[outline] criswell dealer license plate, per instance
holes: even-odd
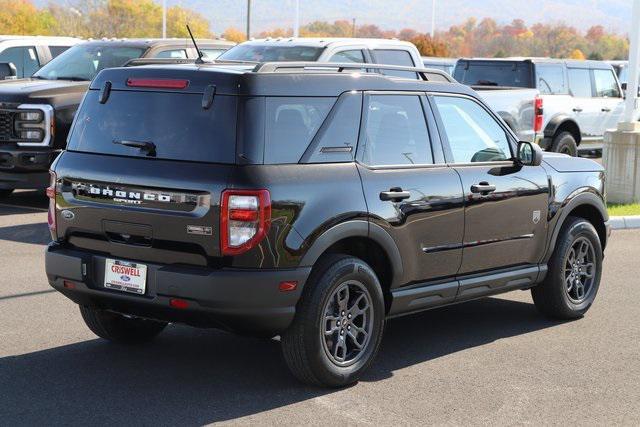
[[[106,259],[105,268],[105,278],[104,287],[125,292],[144,295],[146,286],[147,266],[142,264],[123,261],[110,259]]]

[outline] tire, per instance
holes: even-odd
[[[99,337],[117,343],[130,345],[146,343],[154,339],[166,327],[167,323],[156,321],[137,318],[131,318],[115,313],[84,306],[80,306],[80,310],[82,317],[89,329]]]
[[[567,132],[562,132],[554,137],[551,147],[550,151],[560,153],[567,154],[575,158],[578,154],[578,150],[576,141],[574,137],[571,133]]]
[[[0,189],[0,199],[5,198],[9,196],[13,193],[14,190],[12,189]]]
[[[534,304],[539,311],[549,317],[556,319],[568,320],[580,318],[587,312],[595,300],[601,279],[603,254],[601,244],[597,233],[593,225],[585,219],[576,217],[568,217],[560,232],[549,266],[548,274],[543,282],[531,289]],[[577,267],[582,262],[578,262],[581,248],[590,246],[587,262]],[[584,267],[591,263],[592,267]],[[581,286],[575,280],[580,280]]]
[[[328,387],[342,387],[356,382],[372,363],[378,351],[383,333],[385,318],[385,309],[383,295],[379,281],[371,267],[360,259],[345,255],[332,254],[321,258],[314,268],[298,304],[296,315],[292,324],[281,336],[281,340],[284,358],[293,375],[306,384]],[[334,332],[328,334],[324,333],[329,329]],[[348,294],[343,290],[348,288]],[[360,331],[367,331],[366,335]]]

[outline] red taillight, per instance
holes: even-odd
[[[221,255],[237,255],[245,252],[256,246],[266,234],[269,228],[271,220],[271,202],[268,190],[224,190],[221,197],[220,225]]]
[[[46,194],[49,199],[48,218],[48,224],[51,235],[53,240],[57,239],[56,209],[57,182],[57,177],[54,171],[50,171],[50,185],[46,190]]]
[[[138,78],[129,78],[126,83],[128,87],[154,88],[177,89],[183,89],[187,88],[189,84],[189,80],[179,79],[160,79]]]
[[[543,116],[544,112],[543,105],[543,99],[536,96],[534,104],[534,133],[538,133],[542,131],[544,117]]]

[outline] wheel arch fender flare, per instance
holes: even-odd
[[[577,132],[573,135],[576,137],[576,143],[580,143],[581,139],[581,135],[580,128],[578,124],[573,118],[568,115],[564,114],[560,114],[553,117],[547,124],[544,130],[544,138],[553,138],[559,130],[561,126],[567,124],[575,128]]]
[[[545,263],[549,262],[555,248],[562,227],[572,211],[581,206],[588,206],[596,209],[599,213],[605,223],[608,221],[608,213],[603,203],[601,198],[597,195],[590,191],[583,191],[572,197],[565,206],[563,206],[553,230],[545,254],[544,261]],[[606,242],[603,242],[603,249],[604,247]]]
[[[342,240],[352,237],[357,237],[368,238],[374,241],[382,247],[391,265],[392,271],[392,288],[399,284],[403,276],[404,272],[402,260],[399,249],[391,236],[380,226],[365,220],[350,220],[333,226],[316,238],[301,260],[300,266],[313,266],[324,252],[334,244]]]

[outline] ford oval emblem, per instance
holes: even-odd
[[[125,282],[129,282],[131,280],[129,276],[123,275],[119,277]]]
[[[72,220],[75,218],[75,214],[72,211],[68,210],[63,210],[61,213],[62,217],[66,220]]]

